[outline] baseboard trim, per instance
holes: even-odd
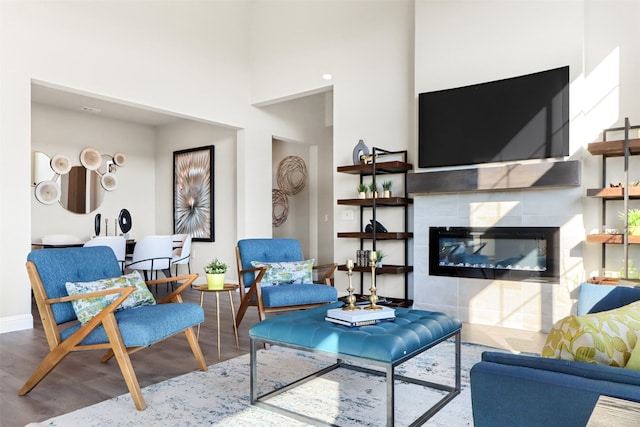
[[[30,314],[24,314],[26,315],[13,316],[9,316],[0,318],[0,334],[22,330],[31,329],[33,328],[33,316]]]

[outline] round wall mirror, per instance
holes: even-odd
[[[51,158],[43,152],[33,152],[32,175],[32,185],[35,186],[44,181],[53,181],[59,183],[60,187],[60,197],[59,202],[61,206],[72,213],[83,214],[91,213],[100,207],[103,201],[105,191],[101,182],[101,176],[99,172],[95,170],[89,170],[82,166],[73,166],[68,174],[58,175],[51,169]],[[105,162],[108,168],[109,163]]]
[[[73,213],[84,214],[90,213],[99,208],[103,201],[105,191],[101,184],[101,176],[94,170],[89,170],[81,166],[74,166],[68,174],[60,176],[60,186],[61,192],[60,203],[64,208]]]

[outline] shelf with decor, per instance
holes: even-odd
[[[631,234],[628,216],[622,215],[624,225],[621,233],[616,230],[609,233],[606,226],[609,213],[607,207],[609,202],[618,204],[622,203],[622,209],[618,211],[627,213],[631,209],[630,201],[640,200],[640,183],[632,180],[639,180],[638,176],[630,177],[630,157],[636,155],[640,155],[640,138],[633,139],[629,137],[630,131],[634,129],[640,129],[640,126],[631,126],[627,117],[624,126],[603,130],[603,141],[588,144],[588,152],[593,155],[602,156],[601,188],[588,188],[586,192],[587,197],[600,199],[602,224],[600,233],[586,235],[586,243],[601,243],[601,267],[603,275],[593,280],[598,283],[616,283],[618,278],[610,277],[604,272],[607,260],[607,245],[623,245],[623,278],[638,279],[630,276],[630,272],[635,269],[629,253],[631,245],[640,245],[640,235]],[[623,168],[622,172],[623,182],[613,183],[608,183],[608,176],[607,159],[616,157],[623,159]],[[608,134],[624,132],[624,139],[616,140],[607,140]]]
[[[375,188],[379,186],[378,178],[383,175],[398,174],[402,176],[402,190],[399,196],[358,198],[340,199],[336,201],[338,205],[359,207],[360,213],[360,231],[344,232],[337,232],[337,238],[345,238],[360,239],[360,250],[365,250],[365,245],[370,243],[371,247],[366,249],[377,250],[379,241],[397,241],[403,244],[403,254],[404,264],[398,265],[390,265],[385,263],[375,270],[376,275],[381,274],[387,274],[404,275],[404,305],[411,305],[412,301],[406,299],[408,292],[408,275],[413,271],[413,267],[408,264],[408,241],[413,238],[413,233],[408,230],[408,208],[414,201],[407,196],[407,172],[413,169],[413,165],[406,161],[408,151],[390,151],[374,147],[369,163],[364,163],[337,167],[337,172],[355,175],[359,177],[359,184],[364,184],[364,177],[372,176],[372,183]],[[376,224],[379,209],[394,208],[402,209],[403,217],[402,231],[380,231],[373,227],[370,231],[366,231],[365,220],[365,214],[371,212],[372,224]],[[360,273],[360,294],[364,292],[364,274],[372,272],[370,266],[356,266],[352,270]],[[342,264],[337,267],[342,271],[348,271],[346,265]],[[385,161],[385,157],[391,156],[402,159]]]

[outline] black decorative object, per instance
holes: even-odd
[[[213,204],[214,198],[214,146],[206,146],[197,148],[178,151],[174,151],[174,234],[190,234],[193,241],[214,242],[214,208]]]
[[[99,213],[97,213],[94,218],[94,227],[95,235],[98,236],[100,235],[101,227],[101,214]]]
[[[376,232],[380,233],[384,233],[388,232],[386,228],[380,223],[378,221],[370,220],[370,224],[367,224],[365,228],[365,232],[369,232],[367,233],[373,232],[373,225],[375,221],[375,228]]]
[[[130,212],[126,209],[122,209],[118,217],[118,221],[119,227],[122,232],[123,233],[127,233],[131,230],[132,226],[132,220]]]
[[[361,157],[362,155],[367,156],[369,156],[370,152],[369,153],[369,148],[367,147],[362,139],[360,139],[357,145],[354,147],[353,152],[353,161],[354,165],[358,165],[361,164]]]

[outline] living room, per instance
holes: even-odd
[[[574,310],[576,287],[601,266],[599,245],[585,244],[584,234],[601,227],[599,203],[585,197],[586,188],[599,186],[600,159],[585,152],[588,143],[601,140],[601,130],[621,125],[627,116],[635,126],[640,120],[638,42],[638,1],[389,1],[375,1],[33,2],[1,2],[2,50],[1,158],[10,160],[0,172],[5,202],[0,207],[3,236],[12,244],[3,248],[0,311],[0,332],[28,329],[33,325],[30,289],[23,265],[33,239],[33,188],[29,186],[33,145],[31,88],[34,83],[118,101],[175,115],[221,128],[215,154],[222,162],[216,180],[231,183],[219,193],[234,199],[228,212],[219,200],[216,242],[200,245],[194,271],[213,255],[232,261],[236,240],[247,237],[272,237],[272,174],[272,141],[278,130],[263,109],[289,99],[332,92],[332,169],[351,162],[352,149],[361,138],[371,147],[407,151],[417,173],[417,97],[419,93],[500,79],[568,65],[570,69],[570,159],[581,161],[581,187],[527,192],[477,194],[463,201],[477,208],[478,218],[462,215],[451,222],[480,225],[513,223],[561,227],[561,276],[559,282],[536,287],[510,283],[472,283],[470,288],[444,294],[441,289],[452,284],[427,275],[426,262],[417,255],[426,242],[426,225],[442,225],[432,197],[421,197],[414,206],[411,296],[419,309],[445,309],[462,320],[532,330],[547,330],[552,323]],[[149,234],[172,232],[171,153],[178,147],[164,144],[147,153],[138,152],[151,188],[135,189],[124,181],[113,197],[141,192],[156,193],[145,202],[151,217],[135,224]],[[345,219],[335,199],[350,197],[356,188],[350,177],[333,173],[330,202],[323,205],[333,227],[329,235],[354,228],[354,220]],[[311,247],[311,256],[327,250],[335,263],[354,257],[355,247],[333,237],[330,249]],[[74,216],[81,230],[91,230],[92,215]],[[537,209],[524,212],[508,208],[521,201]],[[380,282],[380,294],[393,293],[394,285]],[[460,203],[457,195],[454,202],[438,197],[438,206]],[[498,294],[503,301],[500,309],[490,306]],[[611,258],[611,269],[619,268],[619,258]],[[138,202],[128,201],[117,204],[118,209]],[[344,274],[339,272],[338,283],[344,284]],[[321,75],[331,73],[330,82]]]
[[[597,185],[598,158],[585,153],[586,143],[599,140],[603,129],[620,125],[625,116],[632,119],[639,107],[635,96],[634,60],[635,27],[618,21],[629,18],[626,8],[636,6],[635,2],[614,2],[605,6],[597,2],[467,3],[460,11],[456,2],[358,2],[250,3],[206,2],[186,8],[170,3],[154,5],[151,12],[135,1],[130,9],[105,2],[90,10],[81,4],[5,4],[3,16],[14,16],[4,27],[5,40],[21,40],[3,49],[3,64],[14,64],[3,76],[5,80],[3,150],[14,162],[2,171],[5,182],[30,181],[31,137],[31,86],[33,82],[94,94],[236,130],[235,140],[217,147],[235,158],[237,175],[217,177],[235,181],[235,212],[219,217],[236,223],[236,230],[203,250],[202,263],[213,254],[232,261],[234,242],[241,237],[271,236],[271,168],[265,169],[262,159],[271,157],[272,138],[277,129],[265,127],[261,110],[255,108],[305,94],[333,90],[333,167],[349,163],[353,146],[362,138],[369,146],[408,150],[411,162],[417,157],[415,113],[417,93],[509,77],[569,65],[571,86],[571,158],[582,161],[582,184],[580,188],[535,192],[526,197],[547,198],[569,205],[572,211],[553,219],[554,225],[563,224],[563,277],[558,285],[543,290],[554,299],[552,311],[539,309],[533,319],[523,320],[523,312],[504,324],[535,328],[545,326],[571,309],[573,288],[600,267],[600,247],[581,243],[585,233],[600,226],[597,201],[583,198],[585,188]],[[34,237],[31,224],[22,213],[32,211],[32,189],[6,186],[3,213],[6,238],[15,243],[2,260],[6,287],[0,311],[3,331],[30,327],[29,291],[21,265]],[[155,212],[148,232],[171,232],[170,149],[159,143],[153,158],[155,181],[168,191],[155,191]],[[148,36],[135,25],[95,23],[99,10],[117,20],[126,8],[124,22],[148,21],[149,12],[177,26],[173,31],[158,31],[163,38]],[[331,202],[332,209],[323,205],[336,231],[353,229],[353,221],[343,220],[342,209]],[[334,174],[332,199],[350,196],[353,185],[349,177]],[[68,28],[100,27],[104,36],[96,36],[96,49],[85,51],[90,36],[69,32]],[[352,258],[354,249],[333,238],[330,261]],[[205,50],[218,49],[218,54],[199,54],[191,37],[217,40]],[[304,21],[305,33],[295,36],[309,38],[302,49],[286,39]],[[417,305],[428,309],[428,287],[413,290]],[[194,14],[203,34],[183,30]],[[147,42],[167,50],[161,56],[143,52]],[[82,230],[90,230],[92,218],[73,217]],[[184,56],[188,50],[195,63],[170,59]],[[36,27],[41,36],[23,35],[27,28]],[[413,259],[418,278],[424,263]],[[608,16],[616,24],[606,26],[599,23]],[[331,83],[321,78],[327,72],[334,74]],[[416,235],[414,246],[424,245],[425,240]],[[313,19],[305,14],[310,8],[318,12]],[[546,219],[538,215],[535,221],[545,226]],[[245,60],[248,45],[255,54]],[[488,321],[505,316],[493,312]],[[185,15],[179,24],[171,17]],[[76,60],[93,54],[92,61]],[[118,37],[129,38],[127,43],[118,43]],[[316,255],[317,245],[309,255]]]

